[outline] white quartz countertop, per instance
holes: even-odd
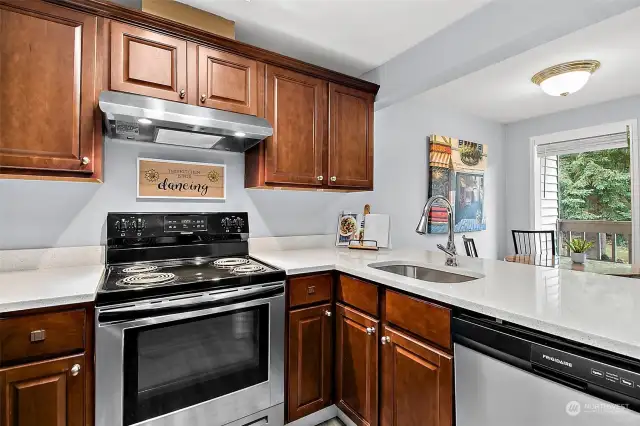
[[[491,260],[458,257],[458,268],[444,267],[445,257],[443,253],[414,250],[394,250],[375,252],[330,248],[275,251],[252,251],[251,255],[265,262],[284,269],[291,275],[324,271],[333,269],[427,298],[494,317],[610,351],[640,359],[640,279],[624,278]],[[426,282],[374,269],[367,265],[374,263],[400,261],[482,278],[462,283],[449,284]]]
[[[104,271],[104,265],[96,265],[92,266],[65,267],[7,272],[0,272],[0,312],[16,311],[77,303],[92,302],[95,298],[96,291]]]

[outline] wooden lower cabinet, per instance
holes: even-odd
[[[317,411],[331,404],[332,345],[333,337],[332,304],[328,303],[323,305],[295,310],[289,313],[288,394],[288,420],[292,421]]]
[[[335,321],[331,321],[332,317],[331,275],[325,273],[289,279],[289,304],[287,384],[287,405],[288,423],[304,417],[333,403],[358,426],[453,426],[453,356],[450,350],[450,327],[451,313],[448,308],[420,299],[386,289],[373,283],[342,275],[338,278],[335,288]],[[332,372],[332,346],[335,368]]]
[[[384,324],[382,328],[381,399],[380,426],[452,426],[453,377],[452,356]]]
[[[5,426],[81,426],[85,424],[85,354],[77,355],[13,367],[0,370],[0,425]]]
[[[359,426],[378,426],[378,320],[341,304],[336,304],[336,364],[335,379],[336,405]]]

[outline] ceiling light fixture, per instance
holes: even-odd
[[[245,137],[246,135],[246,133],[242,132],[235,132],[234,136],[239,137]]]
[[[145,118],[140,118],[136,120],[141,124],[143,124],[147,125],[152,123],[153,122],[149,119]]]
[[[532,77],[531,81],[540,86],[543,91],[549,95],[554,96],[566,96],[576,92],[586,85],[590,77],[600,66],[600,62],[595,60],[580,60],[559,64],[545,69],[537,73]]]

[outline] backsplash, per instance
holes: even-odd
[[[143,144],[113,140],[105,140],[105,172],[103,184],[68,182],[0,179],[0,249],[45,248],[49,247],[90,246],[104,244],[105,238],[104,226],[107,212],[127,211],[151,212],[248,211],[250,220],[252,237],[330,234],[335,232],[337,213],[348,194],[296,191],[262,190],[244,190],[244,154],[218,152],[151,144]],[[136,199],[136,161],[139,156],[144,157],[188,161],[222,163],[227,165],[227,202]]]

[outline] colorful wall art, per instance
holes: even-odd
[[[443,195],[449,199],[454,209],[454,232],[469,232],[486,230],[486,221],[484,207],[484,174],[487,162],[487,145],[438,135],[432,135],[429,139],[429,189],[428,196]],[[447,232],[447,210],[443,207],[436,205],[432,209],[429,215],[428,233],[437,234]]]

